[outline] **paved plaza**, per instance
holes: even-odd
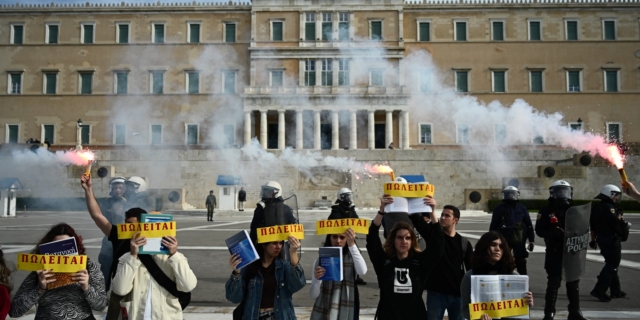
[[[178,228],[179,251],[187,256],[191,267],[198,278],[198,284],[193,293],[191,306],[186,310],[184,319],[230,319],[234,305],[225,300],[224,285],[231,271],[228,265],[229,254],[224,240],[236,232],[248,228],[252,215],[252,209],[242,212],[216,212],[215,222],[206,222],[206,211],[174,212]],[[623,244],[623,261],[619,271],[623,290],[627,292],[629,298],[613,300],[609,303],[603,303],[588,295],[596,281],[596,277],[603,265],[598,251],[589,250],[586,274],[580,282],[582,311],[592,319],[640,319],[640,306],[633,301],[640,296],[640,232],[632,230],[629,241]],[[51,225],[60,222],[70,223],[82,236],[90,258],[97,261],[102,235],[86,212],[19,212],[17,218],[0,219],[0,243],[10,263],[15,263],[17,253],[28,251],[43,235]],[[330,211],[300,211],[300,220],[305,228],[301,262],[310,283],[311,267],[324,236],[315,236],[315,221],[326,217]],[[536,250],[531,255],[528,261],[531,288],[536,302],[532,312],[532,319],[541,319],[546,281],[544,269],[544,244],[542,239],[536,238]],[[362,238],[358,243],[368,264],[369,271],[363,278],[368,284],[359,288],[362,310],[362,319],[372,319],[379,297],[375,274],[364,247],[365,242]],[[478,213],[467,216],[463,215],[457,230],[474,243],[489,227],[490,215]],[[293,296],[294,304],[300,319],[307,319],[312,303],[307,286]],[[559,312],[557,319],[566,318],[567,301],[563,286],[560,290],[557,306]],[[13,281],[17,289],[27,274],[24,270],[13,273]],[[640,226],[640,215],[627,214],[625,218],[636,226]],[[360,210],[360,215],[369,218],[373,217],[375,210]],[[20,319],[33,319],[33,315],[27,315]]]

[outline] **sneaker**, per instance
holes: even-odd
[[[601,293],[595,290],[595,289],[590,292],[590,293],[592,296],[596,298],[602,302],[607,302],[611,301],[611,298],[605,293]]]

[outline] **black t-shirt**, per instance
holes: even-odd
[[[263,285],[260,306],[261,309],[266,309],[273,308],[275,303],[275,295],[277,287],[275,272],[275,266],[276,262],[274,260],[267,268],[263,267],[262,263],[258,261],[263,280]]]
[[[458,297],[461,295],[460,290],[460,285],[465,273],[463,266],[464,261],[466,260],[466,268],[470,268],[471,260],[473,249],[470,243],[466,242],[467,247],[464,258],[462,252],[462,238],[457,232],[453,237],[444,234],[444,252],[439,262],[435,266],[433,270],[427,278],[426,285],[427,290]]]
[[[117,225],[112,225],[112,227],[108,239],[112,244],[113,252],[113,257],[110,274],[112,279],[114,277],[117,270],[119,259],[121,257],[126,253],[130,251],[130,239],[123,239],[119,240],[118,238]]]

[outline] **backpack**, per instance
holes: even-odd
[[[467,270],[465,265],[464,263],[464,259],[466,255],[466,250],[468,246],[469,242],[470,243],[468,239],[462,236],[461,235],[462,253],[462,260],[463,258],[462,265],[462,270],[466,273]]]

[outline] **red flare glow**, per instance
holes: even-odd
[[[377,165],[377,164],[372,166],[368,164],[365,164],[365,170],[366,170],[371,173],[384,174],[389,174],[391,178],[392,182],[393,181],[395,180],[394,171],[390,166],[386,165]]]
[[[624,165],[624,157],[621,153],[619,149],[616,145],[611,145],[606,148],[607,154],[607,155],[606,159],[613,164],[619,169],[622,169]]]

